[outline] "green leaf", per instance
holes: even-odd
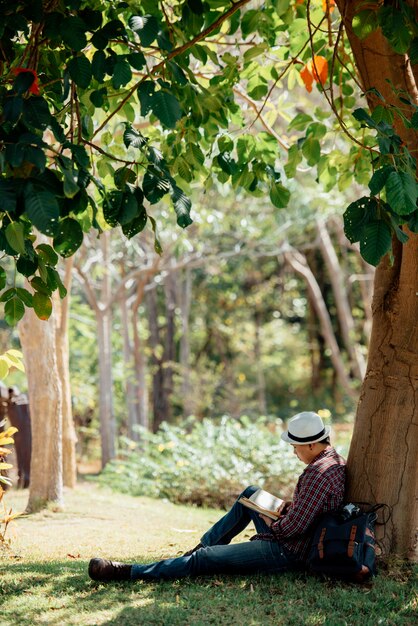
[[[360,252],[363,258],[369,263],[374,266],[377,266],[382,257],[391,250],[392,240],[392,235],[391,230],[387,223],[380,220],[378,221],[372,221],[364,226],[360,240]]]
[[[155,252],[159,255],[162,255],[163,251],[163,250],[157,235],[157,227],[155,219],[151,216],[148,216],[151,223],[154,234],[154,248]]]
[[[49,286],[49,285],[44,282],[40,277],[36,276],[34,278],[29,281],[31,285],[34,290],[45,295],[51,295],[52,291]]]
[[[367,37],[379,27],[378,17],[376,11],[371,9],[367,9],[357,12],[353,19],[352,24],[353,30],[357,37],[361,39],[365,39]]]
[[[22,223],[18,222],[12,222],[6,227],[5,232],[6,238],[10,246],[18,253],[25,255],[26,253],[24,231],[24,227]]]
[[[290,147],[288,154],[288,162],[284,166],[285,173],[288,178],[294,177],[296,173],[297,167],[302,160],[302,156],[301,152],[296,144],[295,144]]]
[[[33,307],[36,314],[39,319],[44,320],[48,320],[52,312],[52,303],[50,298],[46,295],[37,291],[33,296]]]
[[[132,78],[132,73],[131,68],[128,62],[124,58],[119,58],[114,67],[112,79],[112,85],[114,89],[118,89],[123,86],[129,83]]]
[[[249,48],[244,54],[244,60],[246,63],[257,57],[262,54],[267,50],[268,46],[266,43],[259,43]]]
[[[129,124],[125,124],[125,130],[123,136],[123,140],[126,147],[132,147],[142,149],[147,143],[149,138],[144,137],[140,132],[135,129]]]
[[[376,170],[373,174],[368,186],[370,190],[373,195],[377,195],[382,190],[386,183],[390,173],[394,171],[394,166],[386,166]]]
[[[6,272],[3,267],[0,266],[0,290],[4,289],[5,285],[6,287],[7,277]]]
[[[151,172],[147,171],[144,176],[142,187],[145,196],[150,203],[154,204],[160,200],[165,194],[169,192],[171,188],[171,184],[169,179],[165,177],[157,176]]]
[[[177,223],[181,228],[185,228],[194,222],[190,217],[190,210],[192,205],[190,200],[179,187],[175,186],[171,195],[171,196],[177,217]]]
[[[157,18],[151,15],[145,15],[143,16],[132,16],[128,22],[131,29],[137,33],[140,39],[142,46],[147,47],[154,42],[157,37],[159,33],[160,28],[158,23]]]
[[[5,320],[8,325],[13,326],[17,324],[17,322],[21,320],[24,315],[25,311],[25,307],[21,299],[17,297],[15,297],[6,302],[4,309]]]
[[[156,117],[160,120],[162,124],[168,128],[174,128],[177,122],[182,116],[182,111],[179,102],[173,94],[161,90],[153,94],[152,103],[152,110]]]
[[[85,22],[79,16],[70,16],[68,17],[64,17],[61,22],[60,34],[65,44],[70,48],[76,51],[80,51],[86,47],[87,43],[87,39],[85,33],[87,29]]]
[[[106,73],[106,56],[103,50],[97,50],[94,54],[92,60],[91,66],[92,70],[92,73],[94,77],[99,83],[103,83]]]
[[[408,220],[407,225],[408,223],[408,228],[414,233],[418,233],[418,210],[416,210],[416,211],[409,216],[408,215]]]
[[[308,165],[312,166],[318,163],[321,155],[321,150],[319,140],[308,137],[303,143],[302,148],[302,155],[306,158]]]
[[[371,221],[376,219],[378,212],[378,204],[375,198],[366,197],[362,197],[349,205],[343,215],[344,223],[344,232],[350,242],[353,243],[359,241],[362,235],[365,225]]]
[[[52,118],[47,102],[41,97],[32,95],[30,98],[24,99],[23,104],[23,120],[28,127],[33,127],[37,129],[44,130],[51,124]]]
[[[298,113],[293,119],[290,123],[288,127],[288,131],[293,130],[301,131],[305,130],[305,129],[309,123],[313,121],[313,119],[310,115],[303,113]]]
[[[39,256],[45,263],[49,265],[54,266],[58,263],[59,257],[53,249],[49,244],[42,243],[36,246],[36,250]]]
[[[28,290],[23,288],[17,287],[16,289],[16,293],[17,295],[27,307],[32,307],[33,305],[33,294],[31,294]]]
[[[146,61],[145,57],[142,52],[133,52],[135,53],[128,54],[126,58],[129,63],[133,68],[137,70],[141,70],[145,65]]]
[[[13,212],[16,207],[16,201],[17,199],[15,187],[13,181],[0,178],[0,210],[6,212]]]
[[[152,109],[152,104],[155,91],[155,86],[154,82],[150,81],[145,81],[139,84],[137,91],[140,103],[141,109],[141,116],[145,118]]]
[[[138,212],[138,204],[134,192],[128,188],[123,194],[118,217],[118,223],[122,225],[126,224],[132,221],[136,216]]]
[[[122,225],[122,231],[127,238],[130,239],[138,233],[142,231],[146,224],[148,216],[144,207],[142,207],[142,211],[130,222],[126,224]]]
[[[16,294],[16,288],[13,287],[6,290],[1,294],[0,298],[0,302],[6,302],[13,298]]]
[[[385,187],[386,191],[387,201],[393,210],[399,215],[407,215],[416,210],[416,204],[418,196],[417,184],[414,178],[406,172],[400,171],[393,171],[388,176]]]
[[[270,187],[269,195],[272,203],[275,207],[279,208],[283,208],[287,206],[290,198],[290,191],[281,184],[276,182],[273,182]]]
[[[84,89],[88,88],[92,79],[93,74],[92,70],[92,66],[88,58],[84,55],[79,55],[69,60],[68,66],[68,70],[71,78],[76,85]]]
[[[394,51],[400,54],[404,54],[407,52],[412,40],[412,35],[405,22],[404,11],[399,9],[397,6],[390,6],[386,5],[379,8],[378,15],[379,23],[381,27],[383,34],[389,42]]]
[[[216,156],[216,161],[221,168],[223,172],[229,175],[234,174],[237,170],[237,165],[235,160],[234,160],[229,152],[223,152]]]
[[[25,213],[34,226],[41,232],[49,236],[53,236],[57,227],[59,215],[59,208],[56,197],[48,191],[40,191],[30,183],[26,187],[24,192],[25,200]]]
[[[56,233],[53,240],[53,247],[61,256],[66,257],[72,256],[81,245],[83,241],[83,232],[79,222],[72,218],[68,217],[59,222]]]
[[[33,260],[26,257],[21,256],[16,263],[16,267],[17,271],[26,277],[32,276],[36,271],[38,267],[38,263],[37,259]]]
[[[415,37],[412,41],[409,50],[409,55],[411,64],[414,65],[418,63],[418,37]]]
[[[54,283],[58,289],[61,299],[63,299],[67,294],[67,290],[63,283],[59,274],[58,271],[50,267],[47,268],[48,274],[48,284],[54,282]]]
[[[105,198],[103,204],[103,210],[104,218],[109,225],[113,227],[118,226],[119,214],[121,209],[121,205],[123,197],[123,193],[120,191],[112,190]]]

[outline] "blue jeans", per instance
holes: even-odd
[[[267,524],[260,518],[259,514],[241,505],[237,499],[231,509],[203,535],[201,542],[203,546],[191,555],[168,559],[146,565],[133,564],[131,575],[132,580],[157,580],[179,578],[183,577],[216,574],[232,574],[277,573],[289,570],[296,566],[298,560],[276,541],[272,540],[249,541],[237,544],[228,545],[232,538],[246,528],[252,520],[258,533],[270,532]],[[247,488],[240,494],[248,497],[258,488],[252,486]]]

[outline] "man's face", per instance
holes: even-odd
[[[308,464],[312,461],[313,455],[311,447],[313,446],[309,445],[300,445],[292,444],[293,446],[294,452],[297,456],[303,463]]]

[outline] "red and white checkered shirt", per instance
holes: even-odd
[[[305,559],[311,538],[310,531],[314,522],[322,513],[339,508],[344,499],[345,483],[345,460],[330,446],[320,453],[306,468],[299,478],[293,497],[293,501],[285,515],[271,525],[269,534],[257,534],[251,540],[276,540],[301,560]]]

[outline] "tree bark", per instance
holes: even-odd
[[[69,361],[68,317],[71,299],[71,289],[73,262],[73,256],[65,260],[64,267],[64,278],[63,282],[67,290],[67,295],[62,301],[57,297],[54,303],[57,317],[56,345],[58,369],[62,387],[62,417],[63,421],[62,428],[63,462],[63,478],[64,486],[71,488],[76,487],[77,477],[76,450],[77,437],[72,412],[71,389]]]
[[[157,431],[162,422],[166,420],[168,410],[166,394],[165,395],[163,364],[163,349],[160,338],[160,330],[158,322],[158,310],[156,289],[151,289],[147,296],[147,306],[149,326],[150,333],[149,340],[152,352],[151,363],[153,368],[152,377],[152,395],[153,417],[152,428],[155,433]]]
[[[139,435],[135,428],[139,421],[138,414],[137,391],[135,364],[133,348],[133,344],[130,337],[129,311],[128,307],[126,290],[123,290],[120,299],[120,306],[122,323],[123,341],[124,372],[125,374],[125,388],[127,411],[128,420],[127,423],[127,431],[128,437],[134,440],[139,440]]]
[[[349,483],[349,498],[386,503],[393,508],[392,518],[386,526],[386,544],[389,551],[418,559],[418,543],[416,530],[418,510],[418,335],[417,330],[418,308],[418,234],[408,233],[410,237],[408,244],[401,245],[395,240],[394,263],[391,267],[388,260],[384,258],[377,269],[375,276],[373,306],[373,323],[366,374],[361,393],[348,461]],[[365,91],[373,87],[383,95],[388,106],[400,104],[392,87],[408,94],[414,104],[418,105],[418,95],[414,77],[407,56],[394,53],[379,29],[362,41],[356,37],[351,26],[353,14],[361,9],[361,1],[352,2],[337,0],[354,55],[355,60]],[[395,128],[412,153],[417,154],[417,131],[405,128],[396,120]],[[368,97],[371,109],[378,103],[370,91]]]
[[[286,252],[284,256],[286,261],[306,282],[308,290],[310,294],[312,303],[314,307],[320,322],[321,332],[330,351],[330,357],[340,383],[348,395],[356,398],[356,394],[351,385],[346,372],[344,363],[342,359],[338,344],[335,337],[330,318],[325,302],[318,284],[304,256],[300,252],[293,251],[291,252]]]
[[[184,417],[188,417],[194,413],[194,405],[192,397],[192,390],[190,362],[190,344],[189,327],[192,292],[192,273],[190,268],[186,267],[183,274],[183,279],[179,286],[179,290],[180,294],[178,299],[181,312],[181,328],[180,351],[180,360],[182,380],[181,385],[181,393],[183,404],[183,413]]]
[[[27,309],[19,325],[19,330],[27,377],[32,431],[31,477],[27,510],[31,512],[37,511],[50,502],[60,508],[63,504],[62,440],[62,392],[56,353],[56,323],[54,312],[48,321],[42,321],[37,317],[32,309]]]
[[[266,397],[266,387],[264,371],[262,365],[262,351],[261,332],[262,324],[261,315],[257,310],[254,318],[255,326],[254,349],[255,362],[257,365],[257,388],[258,410],[260,415],[266,415],[267,408]]]
[[[354,322],[344,285],[344,278],[339,261],[327,229],[326,224],[318,218],[317,223],[321,252],[327,268],[334,295],[341,332],[342,338],[351,362],[351,366],[354,374],[360,382],[363,379],[365,371],[365,363],[363,357],[356,346]]]

